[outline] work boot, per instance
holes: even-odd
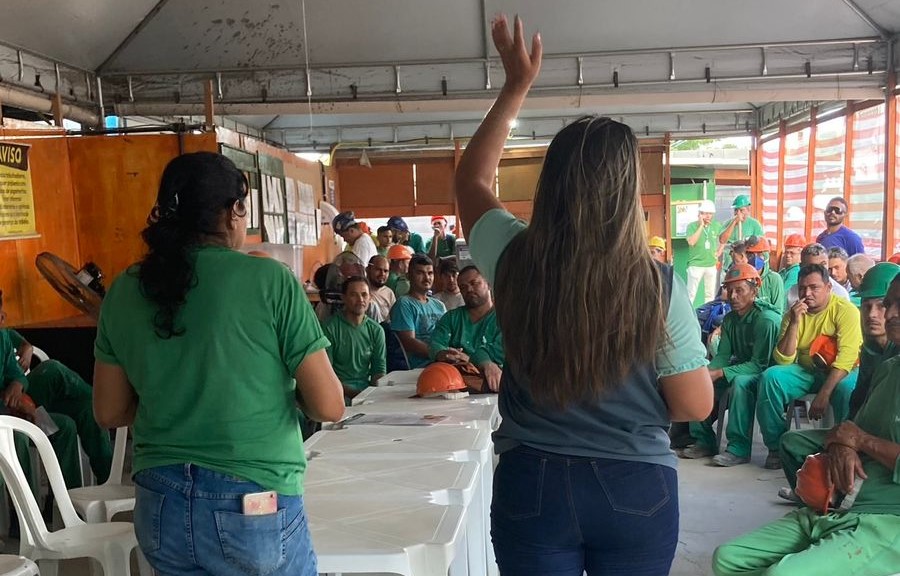
[[[764,468],[771,470],[778,470],[782,469],[782,463],[780,455],[777,451],[772,451],[770,450],[765,461]]]
[[[680,452],[680,457],[687,459],[700,459],[712,456],[716,453],[713,450],[707,447],[695,444],[686,448]]]
[[[713,457],[712,461],[716,466],[725,467],[730,467],[747,463],[750,461],[749,457],[740,457],[730,452],[726,451]]]
[[[778,491],[778,497],[788,501],[792,503],[802,505],[803,503],[799,496],[798,496],[794,490],[789,487],[781,487]]]

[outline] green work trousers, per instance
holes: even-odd
[[[797,472],[802,466],[807,456],[824,451],[825,438],[830,431],[829,429],[787,431],[781,438],[780,450],[783,470],[792,490],[796,486]]]
[[[72,418],[59,413],[48,413],[59,430],[48,438],[59,463],[67,489],[83,486],[79,459],[78,440],[76,425]],[[30,442],[25,435],[17,433],[13,435],[18,460],[33,491],[39,486],[39,478],[32,472],[31,463]]]
[[[720,546],[715,552],[713,559],[713,570],[716,575],[815,576],[830,574],[845,576],[887,576],[895,574],[900,566],[900,516],[889,514],[865,514],[853,513],[820,515],[808,508],[801,508],[772,523]]]
[[[82,447],[90,460],[90,465],[99,485],[108,479],[112,461],[112,448],[108,431],[99,426],[93,416],[92,399],[92,388],[76,373],[57,361],[49,360],[41,363],[28,374],[28,393],[38,406],[44,406],[60,429],[51,439],[68,488],[80,487],[82,483],[80,468],[80,455],[77,447],[77,438],[80,438]],[[77,437],[73,434],[69,437],[69,430],[77,430]],[[23,451],[19,450],[20,458]]]
[[[741,458],[750,458],[752,443],[752,432],[757,399],[757,390],[761,375],[743,375],[734,377],[732,384],[732,394],[729,406],[729,411],[726,435],[728,440],[727,451]]]
[[[798,364],[771,366],[763,372],[759,385],[756,412],[765,445],[772,451],[778,451],[781,436],[787,431],[785,419],[785,407],[805,395],[819,392],[826,374],[807,370]],[[834,413],[835,425],[847,419],[849,411],[849,401],[856,383],[857,370],[855,369],[837,384],[829,399]]]
[[[696,445],[709,449],[717,454],[719,443],[713,427],[718,415],[718,408],[721,397],[725,394],[731,385],[725,378],[718,378],[714,383],[714,399],[712,411],[708,417],[702,421],[693,421],[689,423],[690,433]]]

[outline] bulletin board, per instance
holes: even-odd
[[[701,201],[676,202],[672,202],[672,238],[685,238],[688,225],[692,222],[698,221]]]

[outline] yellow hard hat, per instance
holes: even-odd
[[[654,236],[649,239],[649,246],[655,248],[661,249],[662,250],[666,250],[666,243],[664,239],[658,236]]]

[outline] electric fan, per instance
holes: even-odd
[[[47,252],[42,252],[36,257],[35,264],[40,273],[64,299],[87,315],[95,319],[99,318],[101,303],[102,299],[105,294],[105,289],[102,283],[103,275],[99,267],[92,262],[86,263],[79,271],[67,262],[54,254]]]

